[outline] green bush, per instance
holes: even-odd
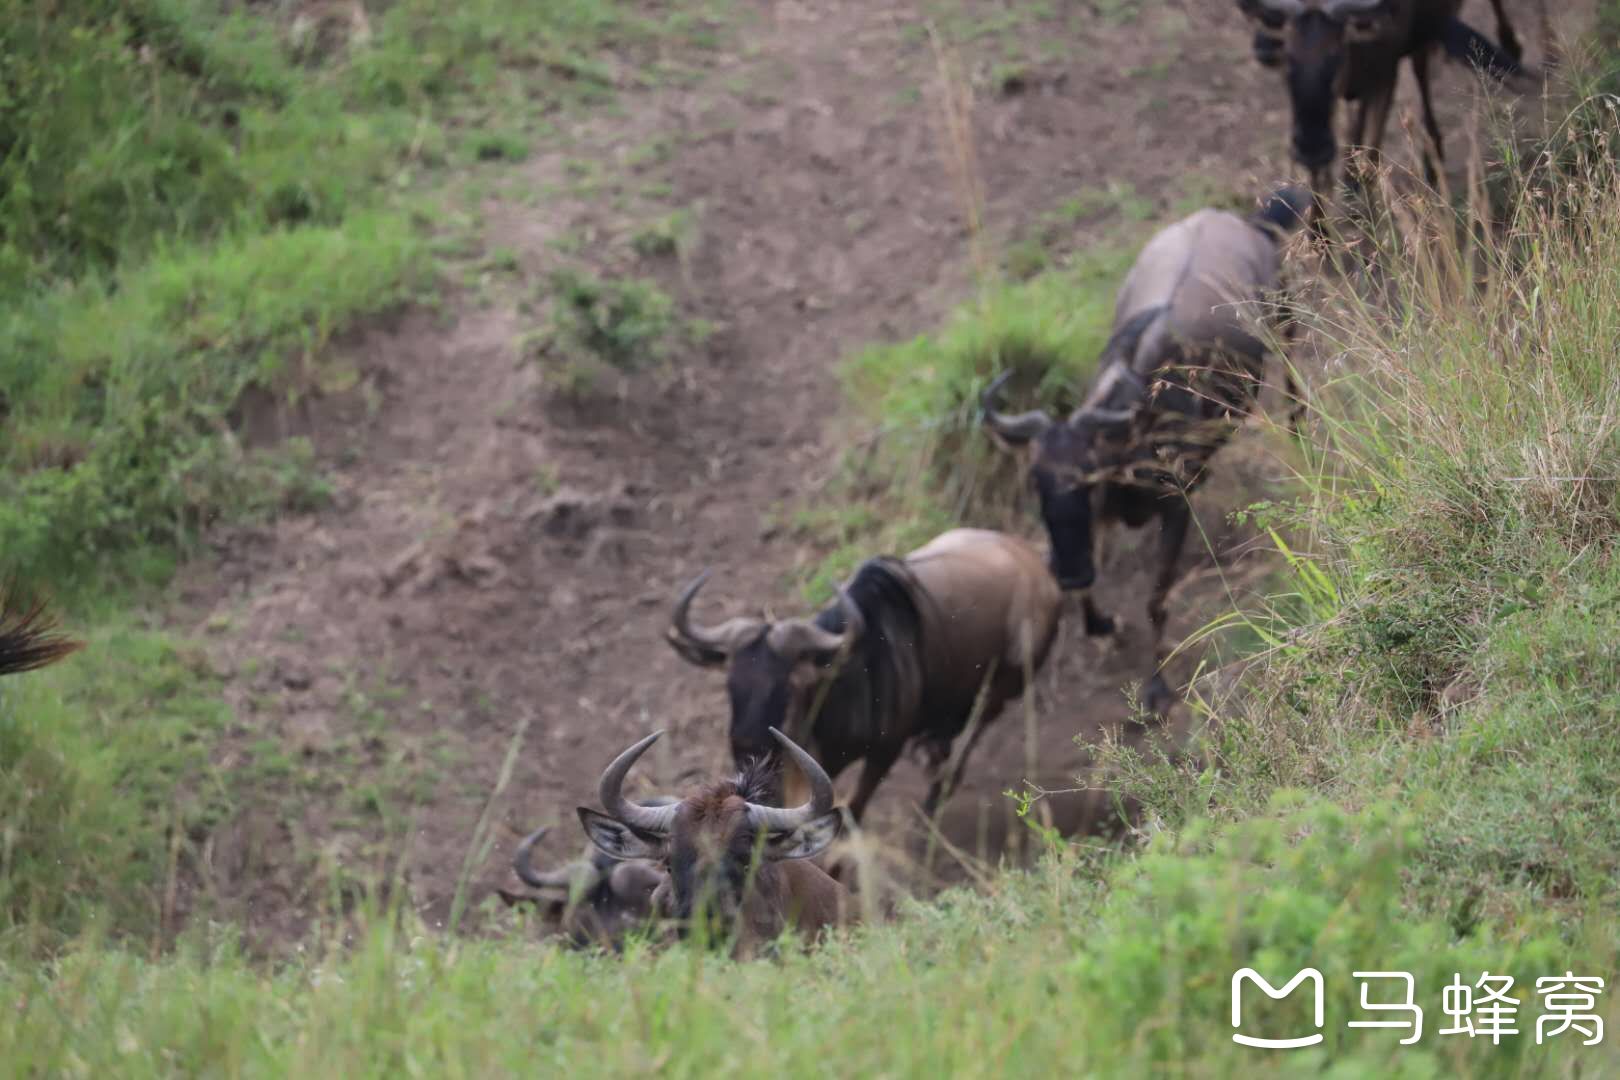
[[[90,930],[153,937],[159,925],[173,833],[211,825],[229,803],[208,759],[212,740],[223,728],[227,714],[214,682],[199,667],[197,658],[160,633],[147,630],[125,616],[107,620],[88,635],[86,650],[41,673],[8,679],[0,692],[0,955],[37,953]]]
[[[403,219],[385,215],[353,218],[344,227],[274,231],[160,258],[116,276],[110,284],[56,290],[0,314],[0,352],[14,360],[0,369],[0,391],[11,406],[6,472],[0,474],[0,566],[24,577],[73,574],[134,543],[184,544],[215,513],[274,508],[286,494],[307,491],[296,446],[265,454],[245,452],[227,436],[231,412],[245,389],[255,385],[278,392],[303,387],[329,335],[358,315],[405,300],[426,270],[422,242]]]

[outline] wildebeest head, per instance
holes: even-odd
[[[654,807],[631,801],[621,794],[625,774],[662,732],[654,732],[622,753],[604,770],[598,793],[606,814],[580,807],[577,812],[588,836],[603,853],[616,860],[648,859],[665,875],[651,897],[654,911],[675,922],[682,935],[701,925],[716,939],[735,931],[754,940],[768,940],[780,933],[794,913],[793,905],[815,899],[791,896],[777,863],[816,856],[836,838],[843,820],[835,807],[832,782],[813,757],[775,729],[770,732],[801,769],[812,790],[808,803],[787,809],[757,803],[768,790],[768,759],[760,759],[734,778],[717,783],[670,806]]]
[[[1100,361],[1102,374],[1084,406],[1061,423],[1041,409],[1007,415],[994,410],[995,399],[1012,372],[1005,372],[987,387],[980,398],[984,424],[1010,446],[1029,448],[1029,474],[1040,501],[1041,514],[1050,538],[1050,569],[1064,590],[1085,590],[1094,583],[1094,496],[1098,483],[1107,478],[1128,452],[1146,393],[1145,381],[1127,363],[1150,326],[1163,315],[1163,307],[1155,307],[1132,316],[1111,338]]]
[[[514,854],[512,866],[519,879],[537,892],[531,896],[500,889],[497,894],[510,906],[533,903],[575,946],[602,945],[617,948],[626,934],[649,923],[653,910],[652,895],[665,876],[655,864],[645,860],[616,861],[589,845],[582,856],[555,869],[537,871],[532,865],[533,850],[551,830],[548,825],[524,837]],[[657,805],[671,805],[675,800],[660,798]]]
[[[689,616],[692,601],[710,576],[705,570],[682,591],[675,604],[667,639],[682,657],[699,666],[727,666],[727,688],[732,708],[731,740],[734,760],[739,763],[773,754],[775,748],[766,738],[770,729],[804,732],[804,720],[814,705],[817,690],[835,667],[838,657],[853,648],[865,630],[865,617],[846,591],[840,588],[838,605],[815,617],[774,620],[751,616],[735,617],[713,627],[694,624]]]
[[[1241,10],[1258,24],[1254,41],[1255,58],[1263,65],[1285,69],[1292,110],[1291,148],[1294,158],[1310,172],[1314,186],[1320,194],[1331,184],[1338,149],[1334,129],[1335,106],[1346,85],[1351,46],[1376,40],[1385,33],[1393,0],[1237,0]]]

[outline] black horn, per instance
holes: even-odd
[[[979,398],[984,424],[1007,442],[1017,445],[1026,443],[1044,433],[1054,422],[1050,415],[1039,409],[1012,415],[1001,414],[995,410],[994,403],[1001,389],[1014,373],[1010,368],[988,385]]]
[[[701,665],[720,663],[758,634],[765,626],[764,620],[737,616],[715,627],[694,626],[691,622],[689,609],[694,598],[711,576],[711,571],[706,569],[684,588],[678,597],[673,610],[671,625],[666,634],[667,640],[685,659]]]
[[[799,767],[811,787],[811,796],[808,802],[794,808],[778,808],[749,803],[749,810],[755,822],[768,830],[790,832],[831,811],[834,806],[834,791],[831,779],[815,758],[774,727],[769,731]]]
[[[526,884],[537,889],[572,889],[576,880],[581,881],[581,889],[588,889],[594,885],[601,874],[588,860],[574,863],[560,870],[539,872],[533,869],[531,863],[532,851],[551,829],[548,825],[534,831],[522,840],[515,851],[512,863],[514,873]]]
[[[864,616],[844,587],[838,589],[840,607],[845,619],[844,631],[837,633],[823,629],[810,619],[793,619],[780,621],[771,627],[768,642],[773,652],[785,658],[795,658],[806,653],[829,653],[839,651],[858,641],[864,629]]]
[[[673,824],[677,806],[673,804],[655,807],[641,805],[622,797],[622,787],[625,776],[642,754],[664,733],[660,730],[644,738],[620,754],[605,770],[599,782],[599,798],[606,812],[623,823],[639,830],[661,836],[668,834]]]

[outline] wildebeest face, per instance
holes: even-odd
[[[1291,21],[1286,39],[1286,73],[1293,115],[1291,141],[1293,155],[1299,163],[1314,172],[1332,165],[1338,155],[1334,129],[1334,115],[1346,61],[1343,24],[1319,11],[1307,11]]]
[[[812,787],[811,801],[795,809],[779,809],[756,802],[769,788],[770,771],[764,758],[750,765],[742,774],[669,807],[649,808],[624,800],[619,791],[625,772],[658,735],[650,736],[620,755],[604,774],[599,790],[607,815],[581,807],[578,815],[591,841],[612,859],[649,859],[663,874],[650,899],[656,913],[674,921],[683,936],[700,929],[710,941],[727,936],[744,917],[747,900],[754,897],[763,907],[750,921],[772,932],[782,920],[782,898],[773,894],[769,864],[783,860],[808,858],[820,853],[837,837],[843,819],[833,805],[832,782],[808,754],[774,729],[771,733],[804,772]]]
[[[769,755],[775,749],[768,735],[769,728],[799,732],[798,722],[806,708],[808,692],[816,683],[817,659],[815,654],[784,655],[771,647],[768,634],[762,634],[755,641],[739,650],[732,656],[727,673],[727,689],[731,707],[730,739],[734,761],[741,762]]]
[[[1295,160],[1310,170],[1318,189],[1330,180],[1338,149],[1334,132],[1335,105],[1344,92],[1352,45],[1376,39],[1383,29],[1387,0],[1239,0],[1239,7],[1257,23],[1253,47],[1256,58],[1263,66],[1284,68],[1292,111],[1291,149]]]
[[[1095,581],[1093,530],[1093,476],[1099,465],[1093,431],[1080,431],[1068,424],[1055,424],[1033,441],[1030,472],[1050,540],[1050,569],[1064,590],[1088,589]]]
[[[802,731],[822,685],[836,672],[838,657],[856,644],[864,628],[864,617],[848,595],[841,590],[837,605],[811,619],[796,618],[773,621],[758,617],[737,617],[715,626],[696,625],[690,618],[690,605],[709,575],[705,571],[683,590],[675,606],[666,639],[684,659],[701,666],[727,666],[727,691],[731,705],[731,740],[734,760],[740,763],[774,753],[769,730]]]

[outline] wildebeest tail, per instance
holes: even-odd
[[[14,674],[45,667],[82,648],[84,644],[58,633],[54,617],[47,610],[43,601],[25,601],[14,589],[5,589],[0,598],[0,675]]]
[[[1454,17],[1447,20],[1441,31],[1441,43],[1448,55],[1454,59],[1481,67],[1487,74],[1498,79],[1525,72],[1522,65],[1507,52],[1479,31]]]

